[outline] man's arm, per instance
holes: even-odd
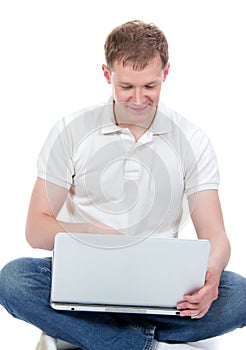
[[[102,233],[117,234],[117,232],[111,228],[100,223],[67,223],[59,221],[56,218],[66,199],[69,190],[48,182],[40,178],[37,178],[32,194],[29,207],[26,224],[26,237],[28,242],[33,248],[37,248],[49,250],[52,250],[54,246],[54,241],[55,235],[59,232]]]
[[[230,256],[230,244],[225,230],[222,212],[219,198],[217,190],[205,190],[197,193],[189,197],[189,204],[191,213],[191,217],[198,237],[200,239],[208,239],[211,244],[211,250],[205,284],[203,288],[197,293],[193,295],[186,295],[184,298],[184,302],[178,304],[178,308],[187,310],[181,312],[181,316],[185,316],[199,313],[195,318],[201,318],[207,313],[212,303],[218,296],[218,288],[221,275],[229,260]]]

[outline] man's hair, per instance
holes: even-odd
[[[106,63],[111,70],[114,62],[117,61],[121,62],[124,66],[130,64],[134,70],[143,70],[149,63],[149,62],[159,54],[162,61],[163,69],[164,69],[168,61],[168,44],[165,35],[158,27],[151,23],[149,24],[143,22],[139,20],[133,20],[125,23],[117,27],[107,36],[104,47]]]

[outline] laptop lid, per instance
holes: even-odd
[[[118,235],[58,233],[55,239],[53,258],[51,296],[51,306],[56,309],[64,310],[145,313],[179,315],[176,304],[183,299],[183,294],[194,292],[203,286],[205,279],[210,248],[210,243],[206,240],[198,240],[155,237],[142,237]]]

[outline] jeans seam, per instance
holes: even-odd
[[[128,328],[132,328],[140,330],[144,332],[146,336],[146,340],[144,346],[142,350],[151,350],[152,348],[153,343],[154,339],[155,331],[156,327],[152,325],[149,325],[149,326],[145,328],[139,325],[131,323],[131,324],[128,325]]]
[[[39,267],[40,269],[40,273],[42,273],[50,275],[51,273],[50,269],[43,267]]]
[[[146,334],[146,342],[144,346],[143,350],[151,350],[153,343],[154,339],[155,329],[157,327],[153,326],[151,328],[151,326],[146,329],[147,336]]]

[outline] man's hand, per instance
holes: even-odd
[[[189,316],[193,319],[198,319],[203,317],[208,311],[213,301],[217,299],[218,295],[218,286],[219,282],[218,279],[212,272],[208,271],[206,277],[204,286],[198,292],[191,295],[184,295],[184,301],[177,304],[177,309],[180,310],[180,317]]]

